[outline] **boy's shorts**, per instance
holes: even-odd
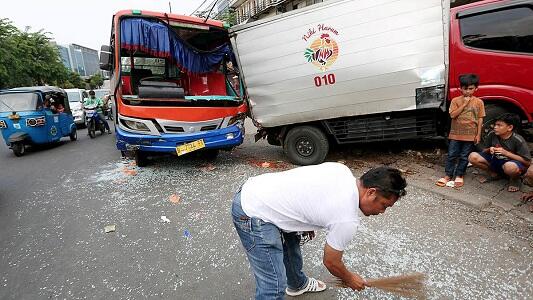
[[[508,162],[510,162],[514,163],[518,166],[521,175],[525,173],[527,169],[524,164],[518,161],[514,160],[508,160],[500,159],[493,155],[489,153],[483,152],[478,152],[489,164],[490,169],[494,172],[498,173],[500,175],[505,175],[503,168],[503,165]]]

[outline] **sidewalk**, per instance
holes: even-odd
[[[496,182],[484,183],[480,183],[477,178],[482,172],[470,166],[465,177],[465,184],[462,188],[440,187],[436,186],[435,182],[443,176],[443,168],[437,165],[433,168],[429,168],[418,164],[411,164],[411,170],[416,170],[414,175],[407,175],[410,184],[429,191],[436,193],[445,197],[472,207],[481,210],[494,206],[519,217],[533,224],[533,213],[529,212],[528,207],[533,203],[523,204],[520,199],[523,193],[531,191],[530,187],[522,185],[521,191],[512,193],[507,191],[508,179],[502,179]]]

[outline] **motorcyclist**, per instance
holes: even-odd
[[[84,99],[83,106],[85,107],[89,107],[96,106],[96,111],[99,116],[100,120],[104,123],[105,128],[108,132],[108,134],[111,134],[111,131],[109,125],[104,116],[102,108],[104,104],[102,99],[100,98],[96,98],[94,90],[90,90],[89,93],[89,98]]]

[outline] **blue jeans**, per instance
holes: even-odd
[[[449,140],[448,154],[445,167],[445,172],[447,176],[453,179],[454,176],[464,176],[467,168],[468,162],[468,157],[472,150],[474,144],[473,142],[453,140]]]
[[[241,206],[240,189],[234,197],[232,205],[232,212],[233,222],[242,244],[245,250],[256,281],[256,288],[255,299],[284,299],[286,286],[293,290],[299,290],[303,288],[307,285],[308,277],[302,272],[303,262],[300,247],[300,236],[296,233],[287,233],[283,232],[274,224],[265,222],[257,218],[251,218],[244,213]]]

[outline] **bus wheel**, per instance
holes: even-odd
[[[25,153],[25,146],[23,142],[16,142],[11,145],[12,150],[15,156],[19,157],[24,155]]]
[[[145,152],[143,152],[139,150],[135,151],[135,162],[138,167],[144,167],[148,165],[148,158]]]
[[[321,129],[313,126],[299,126],[291,129],[289,131],[285,137],[283,146],[285,154],[286,154],[291,162],[298,165],[309,165],[322,163],[329,151],[329,143],[327,137]]]
[[[210,161],[215,161],[219,153],[219,149],[205,149],[201,154],[205,160]]]

